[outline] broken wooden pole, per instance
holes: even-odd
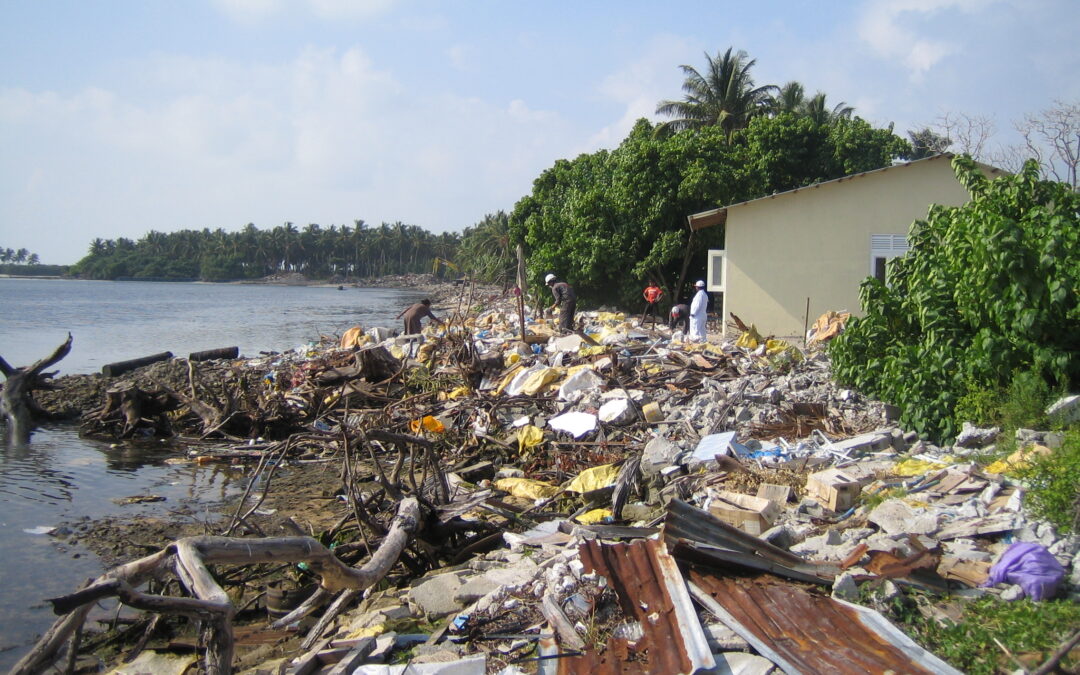
[[[174,355],[170,352],[166,351],[161,353],[135,359],[107,364],[102,367],[102,374],[108,377],[115,377],[138,368],[161,361],[171,359]]]
[[[220,359],[234,359],[238,357],[239,353],[239,347],[234,346],[189,353],[188,361],[202,361]]]

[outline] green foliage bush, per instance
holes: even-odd
[[[957,430],[955,414],[960,399],[980,389],[992,391],[1006,387],[1016,371],[1031,372],[1053,389],[1062,389],[1080,380],[1080,196],[1064,183],[1040,180],[1037,164],[1030,160],[1020,173],[989,180],[968,157],[954,158],[955,173],[972,197],[963,207],[931,206],[927,220],[912,225],[908,254],[889,263],[889,286],[871,277],[863,283],[860,296],[865,317],[854,319],[829,348],[837,380],[902,408],[901,424],[937,442],[951,440]]]
[[[1050,522],[1062,533],[1080,531],[1080,465],[1080,431],[1075,429],[1066,433],[1064,444],[1051,454],[1040,456],[1017,471],[1017,477],[1023,481],[1028,490],[1025,496],[1025,506],[1036,516]]]
[[[965,420],[980,426],[997,426],[1009,432],[1020,428],[1045,429],[1049,423],[1045,410],[1064,392],[1052,390],[1047,381],[1037,373],[1028,370],[1015,373],[1007,387],[986,388],[982,383],[967,382],[967,392],[959,399],[955,410],[954,423],[959,428]]]
[[[1048,657],[1061,642],[1069,638],[1080,622],[1080,606],[1067,600],[1035,602],[1025,599],[1009,603],[993,597],[984,597],[966,605],[961,619],[943,626],[915,612],[899,617],[922,645],[960,670],[971,675],[992,674],[1011,671],[1014,665],[996,644],[995,638],[1015,654],[1039,653],[1038,662]],[[1063,665],[1073,667],[1077,664],[1075,659],[1066,658]]]
[[[685,296],[690,289],[673,289],[681,274],[688,241],[686,215],[884,166],[911,150],[907,142],[884,129],[875,129],[862,119],[836,119],[822,123],[788,114],[756,117],[746,129],[730,136],[719,125],[658,136],[649,122],[641,119],[617,149],[584,154],[572,160],[559,160],[534,181],[532,193],[519,201],[509,219],[512,241],[526,244],[531,286],[541,284],[545,273],[553,272],[571,283],[585,306],[612,303],[625,307],[640,307],[643,282],[652,277],[661,283],[672,302]],[[723,247],[723,227],[713,227],[694,232],[687,284],[704,275],[706,250]]]

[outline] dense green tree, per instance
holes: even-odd
[[[960,207],[931,206],[927,219],[911,226],[909,253],[889,263],[889,286],[869,277],[860,289],[864,317],[851,320],[845,332],[832,342],[831,354],[837,379],[901,408],[901,423],[940,443],[950,441],[957,430],[953,412],[961,398],[974,391],[1004,389],[1018,371],[1033,373],[1056,389],[1080,382],[1080,195],[1065,183],[1040,180],[1038,163],[1029,160],[1020,173],[989,180],[971,159],[963,155],[952,160],[958,179],[969,190],[972,200]]]
[[[238,232],[230,233],[222,229],[182,230],[170,233],[151,231],[135,241],[123,238],[112,240],[94,239],[87,255],[72,268],[72,273],[88,278],[109,279],[120,277],[164,279],[200,279],[215,280],[257,278],[275,273],[296,272],[316,278],[338,278],[428,272],[435,256],[453,259],[460,238],[455,234],[434,235],[417,226],[397,223],[371,230],[358,220],[353,228],[310,224],[301,229],[289,222],[268,230],[260,230],[250,223]]]
[[[573,160],[559,160],[535,181],[532,193],[518,202],[509,220],[512,239],[528,248],[530,283],[539,284],[548,271],[570,280],[584,304],[616,303],[624,307],[638,305],[642,283],[652,277],[667,289],[669,299],[679,298],[686,289],[676,288],[687,259],[689,271],[704,270],[706,249],[723,246],[723,228],[710,228],[689,236],[685,216],[707,209],[887,165],[909,146],[888,130],[875,129],[861,119],[838,118],[824,124],[790,114],[754,118],[745,132],[730,140],[722,127],[714,125],[661,136],[643,119],[617,149],[579,156]]]
[[[656,113],[675,118],[658,126],[658,133],[696,129],[706,126],[720,126],[730,139],[734,131],[744,128],[754,116],[765,113],[776,87],[772,85],[756,86],[750,72],[756,62],[741,50],[734,52],[730,46],[725,53],[712,57],[705,53],[706,67],[704,74],[688,64],[680,66],[685,76],[683,85],[684,97],[681,101],[667,100],[660,102],[656,109]]]

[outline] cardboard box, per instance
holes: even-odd
[[[785,504],[792,499],[794,491],[790,486],[763,483],[758,486],[757,497],[767,499],[781,505]]]
[[[709,509],[711,513],[726,523],[743,530],[751,534],[758,535],[772,527],[782,509],[780,505],[770,500],[758,497],[725,491],[720,491],[715,494],[715,498],[711,503]]]
[[[857,499],[861,492],[861,483],[836,467],[808,475],[806,486],[808,496],[833,511],[842,512],[852,507]]]

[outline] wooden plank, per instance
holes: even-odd
[[[367,657],[375,648],[376,642],[374,637],[365,637],[359,642],[329,671],[327,675],[345,675],[351,673],[362,664]]]
[[[322,665],[319,659],[319,652],[324,650],[331,644],[331,638],[328,637],[319,642],[315,647],[297,660],[293,662],[294,664],[287,672],[291,675],[310,675],[321,669]]]

